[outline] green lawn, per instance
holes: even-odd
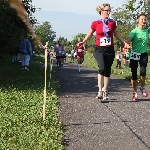
[[[44,79],[44,68],[41,68],[40,62],[44,63],[44,57],[31,57],[30,70],[22,70],[20,64],[12,64],[10,56],[4,56],[4,59],[0,60],[1,67],[0,70],[0,119],[1,117],[0,126],[0,150],[63,150],[62,141],[63,137],[62,128],[58,118],[59,114],[58,100],[57,93],[57,81],[53,71],[51,82],[51,87],[48,87],[50,79],[49,73],[50,73],[49,66],[47,73],[47,94],[46,117],[46,121],[42,120],[43,99]]]
[[[112,66],[112,75],[114,75],[121,78],[129,80],[131,79],[131,73],[130,68],[122,69],[117,69],[115,68],[116,64],[116,59],[114,59],[114,62]],[[98,69],[98,67],[97,62],[96,62],[94,57],[91,58],[92,54],[91,53],[87,53],[85,56],[84,65],[89,67]],[[146,85],[149,86],[150,86],[150,63],[148,63],[147,70],[147,74]],[[137,69],[139,70],[139,68]],[[139,71],[137,72],[139,73]],[[137,75],[139,76],[139,74]]]

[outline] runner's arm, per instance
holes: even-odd
[[[96,31],[93,31],[91,28],[90,30],[85,37],[82,43],[84,44],[86,42],[94,35],[92,34]]]
[[[131,36],[130,38],[129,36],[126,41],[129,45],[130,44],[132,40]]]
[[[119,42],[125,43],[126,41],[122,38],[120,34],[117,30],[116,28],[114,31],[114,36],[119,40],[121,41]]]

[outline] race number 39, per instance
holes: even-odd
[[[139,53],[131,51],[130,58],[131,59],[136,60],[140,60],[140,57],[141,53]]]
[[[100,38],[100,46],[104,46],[111,45],[111,38],[102,37],[104,38]]]

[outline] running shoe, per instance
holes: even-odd
[[[105,100],[103,101],[108,100],[108,93],[109,92],[105,91],[103,93],[103,100]]]
[[[148,94],[145,90],[145,88],[141,87],[140,89],[143,97],[147,97],[148,95]]]
[[[137,93],[134,92],[132,96],[132,100],[134,101],[138,100]]]
[[[24,69],[29,70],[26,66]]]
[[[103,91],[99,91],[96,97],[98,99],[103,99]]]

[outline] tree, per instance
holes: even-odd
[[[125,39],[126,39],[130,31],[134,28],[136,24],[132,17],[131,12],[130,13],[127,9],[126,11],[125,5],[123,5],[122,8],[118,8],[113,11],[112,16],[117,23],[117,29],[120,34],[121,32],[121,36]],[[115,38],[114,37],[115,49],[121,48],[119,47],[122,47],[122,44]]]
[[[128,2],[125,6],[127,11],[128,10],[130,13],[131,11],[131,15],[134,20],[136,20],[137,16],[141,13],[145,13],[147,15],[147,19],[148,19],[146,27],[149,29],[150,27],[150,0],[132,0],[128,1]]]
[[[17,15],[15,11],[12,9],[10,7],[7,1],[8,0],[1,0],[0,5],[0,15],[1,13],[0,22],[1,22],[0,27],[0,45],[1,45],[0,49],[0,53],[7,53],[12,54],[16,53],[17,50],[18,52],[18,47],[20,40],[22,36],[22,34],[27,33],[29,32],[26,26],[25,25]],[[23,0],[22,2],[24,5],[29,15],[30,20],[33,25],[36,21],[36,20],[33,16],[32,18],[32,13],[34,13],[36,9],[36,8],[33,7],[31,3],[32,3],[32,0]]]
[[[42,23],[42,24],[35,27],[35,31],[37,35],[40,39],[43,44],[46,44],[44,43],[49,42],[49,46],[52,46],[53,44],[53,42],[56,36],[56,31],[55,33],[52,29],[52,27],[49,22],[46,21]]]

